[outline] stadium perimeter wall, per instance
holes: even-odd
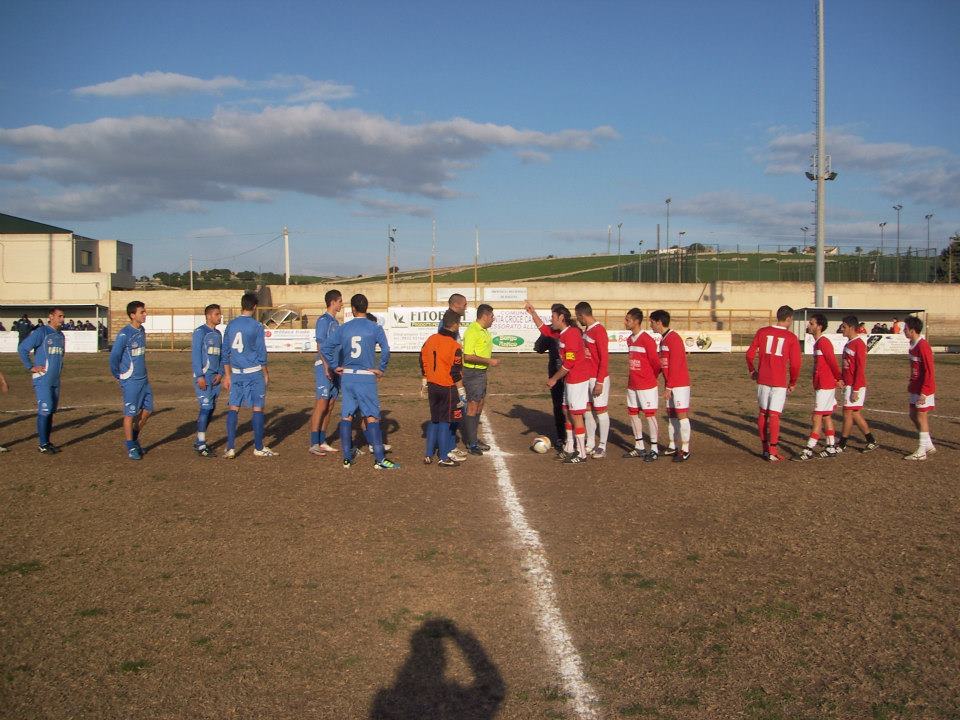
[[[478,294],[483,297],[484,288],[524,287],[530,301],[539,306],[561,301],[572,308],[576,302],[586,299],[593,305],[598,318],[609,317],[607,324],[618,322],[626,309],[637,305],[647,312],[661,307],[675,313],[677,329],[719,329],[745,333],[768,320],[772,311],[781,304],[803,307],[813,305],[813,289],[810,283],[733,281],[667,284],[663,283],[559,282],[478,283]],[[926,309],[931,336],[944,338],[960,337],[960,285],[917,283],[830,283],[826,291],[833,307],[914,307]],[[126,323],[125,306],[131,299],[142,299],[150,308],[199,313],[206,304],[217,303],[226,309],[239,308],[240,290],[159,290],[155,291],[114,291],[110,294],[111,335]],[[261,305],[265,307],[290,307],[312,320],[324,311],[323,294],[337,284],[324,285],[270,285],[260,290]],[[471,297],[473,284],[436,284],[432,298],[429,283],[401,283],[390,288],[389,305],[424,306],[443,304],[450,292],[461,291]],[[345,298],[355,293],[363,293],[368,297],[372,312],[382,311],[388,306],[386,284],[378,283],[343,286]],[[521,301],[492,302],[501,308],[520,307]]]

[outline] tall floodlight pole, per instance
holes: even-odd
[[[475,247],[474,270],[474,302],[477,302],[478,296],[478,273],[479,251],[479,230],[478,226],[475,226]]]
[[[879,252],[877,259],[877,281],[880,283],[881,279],[882,261],[884,245],[884,229],[888,222],[884,221],[879,224],[881,236]]]
[[[609,256],[611,252],[611,241],[612,229],[612,225],[608,225],[608,242],[607,255]]]
[[[924,216],[927,224],[927,249],[926,253],[927,257],[928,273],[930,274],[931,282],[933,279],[933,274],[931,271],[931,252],[930,229],[930,221],[934,214],[930,213]]]
[[[618,230],[618,267],[617,278],[618,282],[622,280],[621,273],[621,246],[622,234],[621,232],[623,223],[621,222],[617,224]]]
[[[290,270],[289,247],[289,235],[288,228],[284,225],[282,232],[284,243],[285,273],[285,285],[290,285]]]
[[[387,232],[387,257],[386,288],[387,306],[389,307],[390,303],[391,283],[391,266],[392,244],[395,243],[395,235],[397,229],[388,225]]]
[[[900,282],[900,217],[903,207],[901,203],[891,207],[897,212],[897,230],[896,253],[896,263],[895,278],[896,282]]]
[[[665,234],[667,239],[667,243],[669,244],[669,231],[670,205],[672,200],[669,196],[665,201],[667,210]],[[658,283],[660,280],[660,249],[659,236],[658,234],[657,255],[657,264],[656,279]]]
[[[189,257],[189,277],[190,291],[194,290],[193,280],[194,276],[193,269],[193,257],[191,254]],[[929,243],[929,230],[928,232],[928,245]],[[928,223],[928,229],[929,227],[929,221]]]
[[[678,283],[682,282],[682,261],[683,257],[682,252],[682,238],[686,233],[686,231],[678,231],[678,237],[677,250],[678,266],[677,281]]]
[[[800,228],[802,232],[803,230],[804,236],[804,250],[806,249],[807,245],[807,234],[809,230],[809,226],[804,226]]]

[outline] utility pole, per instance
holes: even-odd
[[[390,303],[391,281],[391,264],[392,246],[395,241],[394,235],[398,230],[388,225],[387,232],[387,244],[386,261],[387,265],[386,278],[386,286],[387,306],[389,309]]]
[[[669,196],[665,201],[667,210],[666,223],[666,238],[669,246],[669,236],[670,205],[672,200]],[[659,233],[658,233],[657,256],[657,282],[660,282],[660,248]]]
[[[612,225],[608,225],[608,244],[607,255],[609,256],[611,252],[611,243]]]
[[[678,267],[677,280],[678,283],[682,282],[682,263],[683,259],[682,248],[682,238],[686,233],[686,231],[678,231],[677,257],[678,261],[677,266]]]
[[[900,279],[900,217],[903,207],[901,203],[891,207],[897,212],[897,233],[896,254],[896,258],[895,281],[899,283]]]
[[[927,223],[927,248],[926,252],[927,256],[928,274],[932,283],[934,280],[934,274],[932,271],[931,244],[930,239],[930,220],[934,215],[932,212],[924,216]]]
[[[888,222],[884,221],[879,224],[881,235],[879,253],[877,257],[877,281],[881,282],[882,266],[882,261],[884,245],[884,229]]]
[[[621,242],[622,236],[621,232],[623,223],[621,221],[618,225],[618,257],[617,274],[617,278],[618,282],[622,280],[621,273]]]
[[[289,234],[287,226],[284,226],[282,232],[284,243],[285,273],[285,285],[290,285],[290,271],[289,248]]]
[[[190,255],[189,260],[189,279],[190,291],[194,291],[193,276],[193,257],[194,256]]]
[[[478,299],[478,272],[479,250],[479,230],[478,226],[475,226],[475,247],[474,270],[474,302],[476,303]]]
[[[436,298],[434,292],[434,276],[436,247],[436,221],[434,218],[432,224],[432,244],[430,270],[430,291],[431,303],[435,302]]]

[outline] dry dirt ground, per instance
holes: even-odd
[[[458,470],[421,466],[423,404],[412,357],[397,357],[381,387],[386,426],[400,472],[374,472],[367,458],[351,470],[307,454],[312,358],[274,355],[266,434],[280,458],[254,458],[248,414],[243,414],[237,460],[201,459],[190,450],[196,414],[186,353],[152,353],[149,362],[158,411],[144,432],[145,460],[129,462],[121,447],[118,393],[103,356],[68,357],[54,439],[64,450],[56,458],[36,453],[31,387],[11,355],[0,359],[12,391],[0,401],[0,501],[0,716],[6,718],[571,718],[578,717],[543,640],[524,559],[500,500],[493,457],[472,457]],[[805,463],[763,464],[754,435],[754,391],[740,356],[691,356],[694,387],[693,456],[687,465],[623,459],[617,446],[606,460],[571,467],[528,451],[533,436],[552,427],[543,357],[509,357],[491,376],[487,420],[553,576],[558,606],[597,698],[596,718],[960,718],[959,570],[960,361],[938,356],[939,393],[933,433],[941,451],[922,464],[900,459],[917,444],[904,412],[905,358],[870,358],[870,414],[882,450]],[[806,371],[783,422],[786,448],[800,448],[812,397]],[[629,425],[619,389],[611,400],[614,445],[626,447]],[[222,406],[208,434],[222,450]],[[624,387],[623,357],[614,358],[614,388]]]

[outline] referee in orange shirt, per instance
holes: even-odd
[[[449,456],[454,447],[454,432],[453,425],[462,419],[466,396],[462,382],[463,360],[462,349],[457,339],[460,327],[460,316],[455,310],[448,310],[444,313],[441,330],[430,336],[421,348],[419,360],[423,381],[429,400],[431,419],[426,435],[426,449],[423,464],[431,464],[435,448],[439,445],[439,467],[456,467],[461,464]]]

